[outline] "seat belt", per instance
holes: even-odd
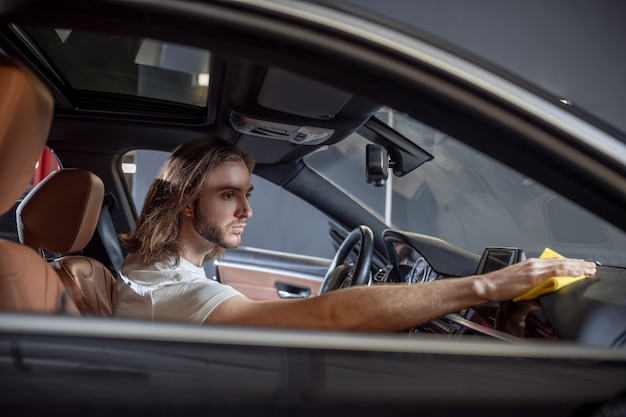
[[[120,269],[124,259],[124,256],[110,212],[119,208],[118,204],[114,196],[110,193],[106,193],[104,197],[103,207],[98,221],[97,228],[101,241],[108,255],[113,267],[115,268],[114,275],[116,275]]]

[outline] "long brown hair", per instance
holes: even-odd
[[[181,211],[185,206],[196,203],[202,191],[202,186],[217,165],[226,161],[243,161],[252,173],[255,163],[252,157],[244,153],[231,143],[221,139],[210,137],[203,137],[179,145],[165,162],[148,190],[141,213],[137,221],[133,232],[120,235],[121,241],[130,252],[139,256],[143,264],[147,265],[170,258],[174,259],[177,265],[180,259],[177,236]],[[216,246],[206,259],[214,259],[223,253],[224,249]]]

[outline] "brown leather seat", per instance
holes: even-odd
[[[33,177],[36,163],[47,140],[53,114],[54,102],[49,90],[29,71],[8,58],[0,56],[0,191],[0,213],[6,213],[22,195]],[[65,297],[64,287],[55,271],[32,248],[0,238],[0,310],[16,312],[49,313],[67,312],[77,314],[78,312],[73,302]]]
[[[115,278],[109,270],[97,260],[82,255],[72,255],[81,251],[87,246],[96,229],[104,197],[104,186],[102,180],[91,172],[80,169],[64,169],[53,172],[29,192],[17,208],[17,228],[20,241],[26,245],[54,253],[57,257],[51,263],[82,315],[96,315],[107,316],[112,314],[112,298],[114,290]]]

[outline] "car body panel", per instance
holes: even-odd
[[[471,339],[448,341],[422,336],[328,333],[233,328],[108,321],[80,318],[7,316],[3,326],[3,370],[0,382],[5,393],[1,404],[8,410],[37,410],[45,407],[52,412],[94,408],[124,412],[126,404],[147,409],[170,407],[196,414],[205,413],[207,406],[239,415],[249,408],[297,413],[316,410],[337,415],[341,411],[371,408],[407,415],[415,412],[416,407],[440,413],[462,412],[467,415],[496,415],[515,406],[521,414],[567,415],[597,408],[606,398],[618,395],[624,384],[623,378],[626,361],[623,351],[609,351],[562,344],[515,345],[506,343],[493,344]],[[30,398],[37,398],[37,404],[23,405]],[[57,333],[60,324],[63,328],[62,336]],[[41,331],[42,322],[49,331]],[[490,402],[489,409],[480,405]]]

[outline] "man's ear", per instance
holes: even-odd
[[[182,208],[181,212],[184,218],[189,218],[193,217],[193,205],[191,204],[187,204]]]

